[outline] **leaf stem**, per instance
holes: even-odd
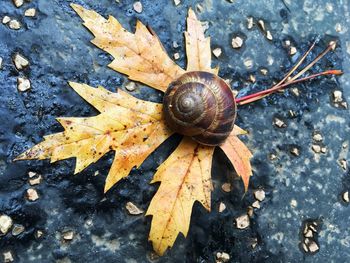
[[[247,104],[261,99],[269,95],[285,88],[293,84],[313,79],[320,76],[329,75],[339,75],[343,74],[341,70],[329,70],[311,75],[306,77],[299,78],[312,67],[323,57],[330,51],[335,49],[337,42],[331,41],[326,49],[318,55],[315,59],[299,72],[292,77],[291,76],[300,66],[315,46],[316,42],[314,42],[309,49],[305,53],[291,70],[287,73],[283,79],[269,89],[245,96],[236,99],[236,103],[239,105]]]

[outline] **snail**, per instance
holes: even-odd
[[[198,71],[194,71],[185,73],[171,83],[167,89],[163,101],[164,116],[168,126],[174,131],[180,134],[192,137],[196,141],[200,144],[214,146],[222,144],[232,131],[236,117],[236,102],[230,87],[225,81],[216,75],[208,72]]]

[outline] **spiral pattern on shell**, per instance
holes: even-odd
[[[165,119],[169,127],[176,132],[187,136],[191,136],[194,140],[202,144],[215,146],[223,143],[233,129],[234,123],[236,116],[236,103],[232,91],[225,81],[219,77],[211,73],[199,71],[185,73],[171,83],[166,91],[163,102]]]

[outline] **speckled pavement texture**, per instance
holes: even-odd
[[[229,253],[229,262],[350,262],[350,206],[343,199],[343,194],[350,189],[350,175],[344,161],[349,158],[350,120],[348,108],[333,104],[333,91],[342,91],[342,103],[350,100],[350,1],[302,0],[298,1],[284,0],[236,0],[231,2],[222,0],[183,1],[176,7],[172,1],[141,0],[144,9],[140,14],[133,11],[133,1],[127,0],[116,1],[108,0],[95,1],[33,0],[18,8],[9,0],[1,0],[0,5],[0,20],[6,15],[21,22],[20,30],[10,29],[8,25],[0,23],[0,56],[3,60],[0,72],[1,93],[0,100],[0,214],[11,216],[13,223],[24,225],[24,231],[18,235],[12,235],[13,226],[6,235],[0,235],[0,263],[9,252],[15,262],[216,262],[217,252]],[[327,77],[295,86],[290,90],[238,109],[238,124],[250,133],[243,139],[255,155],[252,161],[254,172],[248,192],[244,196],[242,182],[233,176],[234,172],[223,153],[217,149],[213,163],[213,177],[212,212],[208,213],[197,203],[194,208],[188,238],[179,237],[174,247],[163,258],[155,258],[147,239],[150,226],[150,218],[129,215],[124,206],[129,200],[145,211],[158,186],[148,184],[157,167],[175,148],[181,137],[174,136],[149,157],[139,170],[133,170],[130,176],[104,195],[103,184],[113,156],[109,154],[79,174],[73,176],[74,159],[51,164],[47,161],[12,162],[13,158],[24,150],[41,140],[42,136],[61,130],[54,118],[60,116],[90,116],[97,113],[66,84],[70,80],[86,83],[94,86],[101,85],[113,91],[118,87],[124,88],[128,82],[126,78],[106,67],[112,58],[89,43],[92,37],[69,6],[71,2],[79,3],[104,15],[113,15],[128,29],[133,30],[137,18],[150,25],[159,36],[169,54],[180,53],[177,63],[183,67],[186,63],[183,34],[187,9],[191,6],[208,26],[206,34],[211,36],[213,48],[222,48],[222,55],[213,61],[220,66],[220,77],[232,80],[231,86],[239,91],[239,96],[261,90],[280,79],[315,39],[319,39],[316,52],[323,50],[330,40],[338,40],[338,48],[314,67],[313,72],[333,68],[343,69],[345,74],[339,78]],[[250,217],[250,226],[244,229],[236,229],[235,218],[245,214],[255,200],[253,192],[257,189],[263,189],[267,195]],[[313,253],[305,252],[303,246],[305,239],[304,228],[313,222],[318,223],[312,235],[318,250]],[[132,94],[143,99],[160,102],[163,95],[141,85]],[[268,41],[256,24],[249,31],[247,24],[247,17],[253,17],[255,22],[261,19],[274,38]],[[30,65],[22,71],[16,70],[11,58],[17,51],[29,60]],[[31,80],[31,89],[22,93],[17,90],[17,77],[25,76]],[[44,180],[37,186],[28,185],[28,173],[31,171],[41,174]],[[40,199],[32,202],[25,199],[26,191],[31,187],[37,190]],[[242,48],[233,50],[230,39],[239,35],[244,41]],[[34,18],[23,16],[24,11],[32,6],[38,11]],[[287,39],[298,51],[293,57],[288,54]],[[232,184],[232,192],[222,192],[221,185],[227,182]],[[74,231],[73,240],[65,242],[63,236],[68,231]],[[277,118],[287,124],[282,128],[273,125]],[[222,201],[227,208],[219,214],[218,207]],[[315,142],[313,135],[322,134],[322,141]],[[247,59],[252,61],[251,67],[247,68]],[[251,75],[255,76],[256,82],[249,81]],[[173,40],[180,45],[173,48]],[[261,74],[262,70],[267,69],[266,75]]]

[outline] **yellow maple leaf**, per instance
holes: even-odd
[[[157,182],[161,182],[159,189],[153,198],[147,211],[147,215],[153,216],[149,238],[152,241],[154,250],[159,254],[163,255],[167,248],[173,245],[180,231],[185,237],[189,230],[192,208],[195,201],[199,201],[206,209],[210,211],[211,199],[210,197],[212,188],[211,179],[211,166],[214,147],[200,145],[189,138],[185,137],[177,148],[163,164],[158,169],[153,179],[152,183]]]
[[[93,88],[87,85],[74,83],[70,83],[73,89],[82,97],[97,109],[101,114],[93,117],[77,118],[59,118],[58,120],[66,131],[46,136],[44,141],[36,145],[16,158],[16,160],[35,159],[44,159],[51,158],[51,162],[65,159],[75,157],[76,161],[75,173],[80,172],[89,165],[99,160],[103,155],[112,150],[115,151],[115,158],[106,180],[105,191],[109,189],[122,178],[126,177],[134,166],[140,166],[150,153],[152,153],[163,141],[169,137],[172,133],[166,126],[162,117],[162,105],[137,99],[126,93],[121,90],[117,93],[113,93],[101,87],[97,88]]]
[[[107,20],[94,11],[85,9],[81,5],[71,4],[73,8],[84,21],[84,25],[94,34],[95,38],[91,42],[98,47],[112,55],[115,59],[109,66],[113,69],[119,72],[127,75],[129,79],[142,82],[149,86],[162,91],[165,91],[171,82],[179,76],[186,72],[170,59],[158,38],[153,32],[149,30],[139,21],[137,21],[135,35],[124,29],[114,17],[110,16]]]
[[[73,89],[101,113],[97,116],[82,118],[58,118],[65,131],[44,137],[44,141],[23,153],[15,160],[51,158],[52,162],[72,157],[76,158],[75,174],[79,172],[108,152],[115,151],[114,161],[106,179],[105,191],[107,191],[121,179],[127,176],[133,167],[137,167],[165,140],[172,134],[164,122],[162,111],[162,105],[137,99],[120,90],[115,94],[101,87],[94,88],[84,84],[70,83]],[[187,71],[182,69],[169,58],[157,36],[138,20],[135,34],[126,31],[114,17],[106,19],[95,12],[73,4],[74,9],[84,21],[84,25],[96,36],[92,41],[96,46],[111,54],[115,58],[109,66],[113,69],[127,75],[130,79],[142,82],[149,86],[162,91],[166,90],[171,82],[188,71],[205,71],[217,74],[219,68],[211,68],[211,60],[210,39],[205,37],[204,30],[191,8],[187,17],[186,48],[188,62]],[[153,216],[149,238],[156,252],[161,255],[173,245],[180,232],[185,236],[188,232],[193,204],[197,200],[210,212],[212,186],[211,181],[211,166],[214,147],[201,145],[185,136],[179,146],[158,169],[152,182],[160,182],[160,186],[151,202],[147,215]],[[221,147],[243,180],[246,190],[251,172],[249,160],[252,154],[236,136],[246,133],[236,125],[229,138]]]
[[[250,159],[253,157],[252,154],[245,144],[236,136],[238,135],[245,134],[245,131],[236,126],[235,126],[233,130],[229,136],[226,140],[220,147],[224,152],[231,162],[235,169],[238,175],[242,178],[246,192],[248,190],[249,180],[252,174],[252,170],[250,162]]]
[[[197,71],[197,70],[210,72],[218,75],[219,68],[211,69],[211,56],[210,37],[205,37],[204,33],[204,29],[201,23],[197,18],[193,10],[189,9],[187,20],[187,31],[185,32],[186,54],[188,63],[187,66],[187,71]]]

